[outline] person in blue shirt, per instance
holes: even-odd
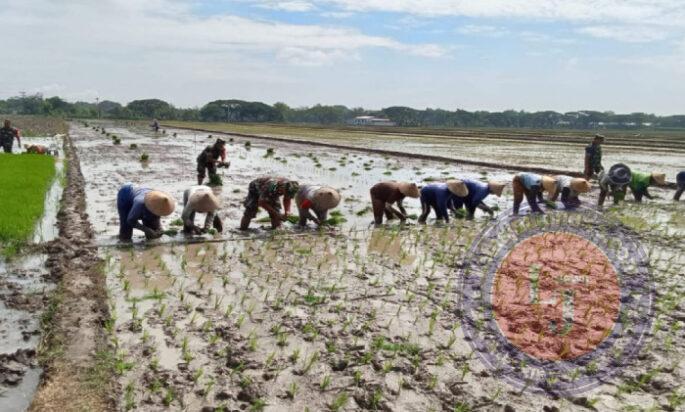
[[[542,196],[542,192],[554,193],[556,189],[556,180],[550,177],[537,174],[524,172],[514,176],[512,184],[514,199],[513,213],[517,216],[524,196],[525,195],[531,209],[535,213],[544,213],[540,208],[537,202],[543,200]]]
[[[676,179],[677,189],[674,198],[675,201],[679,201],[683,192],[685,191],[685,171],[682,171],[677,174]]]
[[[467,211],[467,219],[473,219],[477,208],[487,212],[490,216],[494,216],[494,211],[482,202],[488,195],[493,194],[499,197],[502,193],[505,185],[501,183],[492,181],[485,183],[469,179],[462,179],[467,188],[468,192],[467,196],[454,199],[453,204],[453,210],[456,210],[465,207]]]
[[[422,188],[420,192],[420,196],[422,208],[422,213],[418,220],[419,223],[425,223],[432,207],[438,220],[442,219],[446,222],[449,222],[449,218],[448,209],[452,209],[453,201],[459,197],[464,197],[468,195],[468,190],[463,182],[459,180],[451,180],[444,183],[438,183],[430,184]]]
[[[163,233],[160,221],[160,217],[170,215],[175,210],[175,200],[169,194],[159,191],[135,186],[131,183],[126,183],[120,189],[117,196],[117,205],[120,222],[119,240],[124,241],[131,241],[134,228],[144,232],[148,240],[161,237]]]

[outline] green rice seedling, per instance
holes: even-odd
[[[201,377],[203,376],[204,372],[202,368],[201,367],[195,371],[192,378],[195,385],[197,385],[198,382]]]
[[[298,361],[300,357],[301,350],[302,349],[298,348],[294,350],[293,351],[289,357],[289,360],[294,364]]]
[[[124,392],[125,406],[125,410],[131,410],[135,408],[134,390],[134,386],[133,382],[129,382],[126,386]]]
[[[326,391],[326,389],[330,386],[331,382],[331,378],[330,375],[325,375],[322,379],[319,385],[321,391]]]
[[[175,399],[175,393],[173,388],[171,387],[167,387],[167,389],[163,398],[163,402],[165,406],[169,407],[173,402]]]
[[[336,396],[329,406],[329,407],[333,412],[337,412],[341,410],[345,407],[348,402],[349,398],[349,396],[346,392],[342,392],[337,396]]]
[[[259,412],[264,410],[264,409],[267,405],[266,401],[260,398],[253,400],[250,406],[249,411],[252,412]]]
[[[145,162],[149,161],[150,158],[148,154],[146,153],[142,153],[140,156],[140,160],[141,162]]]
[[[294,399],[297,394],[299,390],[299,388],[296,382],[291,382],[291,383],[286,390],[286,394],[288,398],[293,399]]]

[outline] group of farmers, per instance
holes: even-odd
[[[547,193],[547,202],[560,200],[567,210],[580,206],[579,195],[591,191],[590,179],[596,177],[600,186],[599,207],[610,194],[616,203],[624,199],[628,186],[639,203],[643,197],[652,198],[647,188],[665,184],[665,174],[633,171],[624,164],[614,164],[608,171],[603,168],[601,158],[601,145],[605,137],[597,135],[585,151],[585,174],[584,178],[561,175],[549,176],[526,172],[518,173],[513,177],[512,186],[514,201],[513,212],[518,215],[524,196],[533,213],[544,213],[538,204],[545,201],[543,193]],[[449,215],[463,208],[468,219],[474,217],[477,208],[493,216],[495,211],[483,202],[490,195],[501,196],[506,185],[502,182],[492,181],[484,182],[468,179],[454,179],[441,183],[432,183],[419,188],[415,183],[388,181],[375,184],[370,190],[371,203],[375,224],[382,224],[383,218],[405,220],[409,217],[402,203],[407,197],[420,199],[422,212],[417,221],[424,224],[432,209],[439,220],[449,221]],[[288,219],[293,198],[299,214],[298,224],[304,227],[310,219],[318,225],[325,224],[329,211],[339,205],[342,197],[337,190],[328,186],[304,184],[282,177],[266,176],[255,179],[249,183],[247,195],[243,202],[244,211],[240,224],[240,230],[246,230],[261,208],[268,212],[272,228],[277,228]],[[229,167],[230,163],[226,161],[226,142],[218,138],[214,144],[206,147],[197,158],[197,185],[189,188],[183,194],[182,220],[185,233],[190,235],[206,233],[213,229],[220,233],[224,228],[218,212],[222,204],[209,186],[202,185],[208,174],[211,182],[219,167]],[[158,238],[163,234],[159,217],[171,215],[176,207],[174,197],[162,191],[136,187],[127,182],[118,192],[117,203],[120,219],[120,240],[130,242],[134,228],[143,231],[148,239]],[[678,201],[685,190],[685,170],[677,175],[678,188],[674,199]],[[201,228],[195,225],[195,213],[207,214]]]

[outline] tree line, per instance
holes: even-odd
[[[260,122],[341,125],[358,116],[367,115],[388,119],[402,127],[477,127],[569,129],[599,129],[604,128],[627,129],[658,128],[685,128],[685,115],[664,116],[642,113],[620,114],[586,110],[563,113],[552,111],[529,112],[509,110],[500,112],[430,109],[421,110],[402,106],[395,106],[377,110],[368,110],[361,108],[350,108],[340,105],[321,105],[293,108],[284,103],[269,104],[239,100],[218,100],[210,102],[200,108],[178,108],[165,101],[157,99],[134,100],[125,105],[107,100],[96,102],[69,102],[57,96],[46,98],[39,94],[17,96],[0,101],[0,114],[39,115],[80,118],[137,119],[150,119],[219,122]]]

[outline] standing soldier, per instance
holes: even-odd
[[[682,194],[685,190],[685,171],[682,171],[677,174],[676,178],[677,188],[674,198],[675,201],[679,201]]]
[[[197,158],[197,173],[198,185],[201,185],[208,172],[210,180],[212,180],[212,176],[216,176],[217,172],[217,167],[228,167],[230,163],[225,162],[226,153],[225,148],[226,142],[219,137],[214,144],[205,148]]]
[[[649,186],[656,185],[662,186],[665,185],[665,173],[648,173],[636,171],[632,171],[631,178],[630,187],[636,202],[641,204],[643,196],[653,200],[653,196],[648,191]]]
[[[0,130],[0,145],[3,149],[5,153],[12,153],[12,148],[14,139],[16,138],[18,144],[21,149],[21,143],[19,130],[15,128],[11,127],[11,122],[8,120],[4,120],[4,126]]]
[[[596,134],[591,144],[585,148],[585,166],[584,170],[585,178],[588,180],[596,174],[599,174],[603,170],[602,161],[602,153],[601,146],[605,138],[602,134]]]
[[[612,165],[608,172],[604,171],[600,172],[598,178],[600,190],[598,201],[598,206],[602,208],[607,195],[610,194],[613,198],[613,204],[617,205],[620,201],[624,200],[627,188],[631,181],[631,171],[629,167],[621,163]]]
[[[299,213],[299,225],[303,227],[307,225],[307,220],[312,220],[319,226],[323,225],[327,219],[328,211],[338,206],[340,202],[341,197],[338,191],[330,187],[310,185],[301,185],[295,198],[296,203]],[[314,215],[310,212],[313,211]]]
[[[249,185],[248,194],[244,202],[245,210],[241,221],[240,230],[247,230],[252,219],[255,218],[260,207],[266,210],[269,214],[271,220],[271,224],[273,229],[280,227],[281,223],[287,221],[292,199],[294,198],[299,189],[299,184],[295,181],[291,181],[282,177],[271,177],[267,176],[253,180]],[[280,213],[281,208],[280,201],[280,196],[283,196],[283,204],[284,214]]]
[[[403,223],[407,218],[407,213],[403,206],[403,201],[405,197],[420,198],[420,193],[416,184],[405,182],[382,182],[375,185],[370,189],[370,193],[375,223],[380,225],[383,221],[383,214],[389,220],[398,217]],[[395,209],[392,205],[397,204],[399,210]]]

